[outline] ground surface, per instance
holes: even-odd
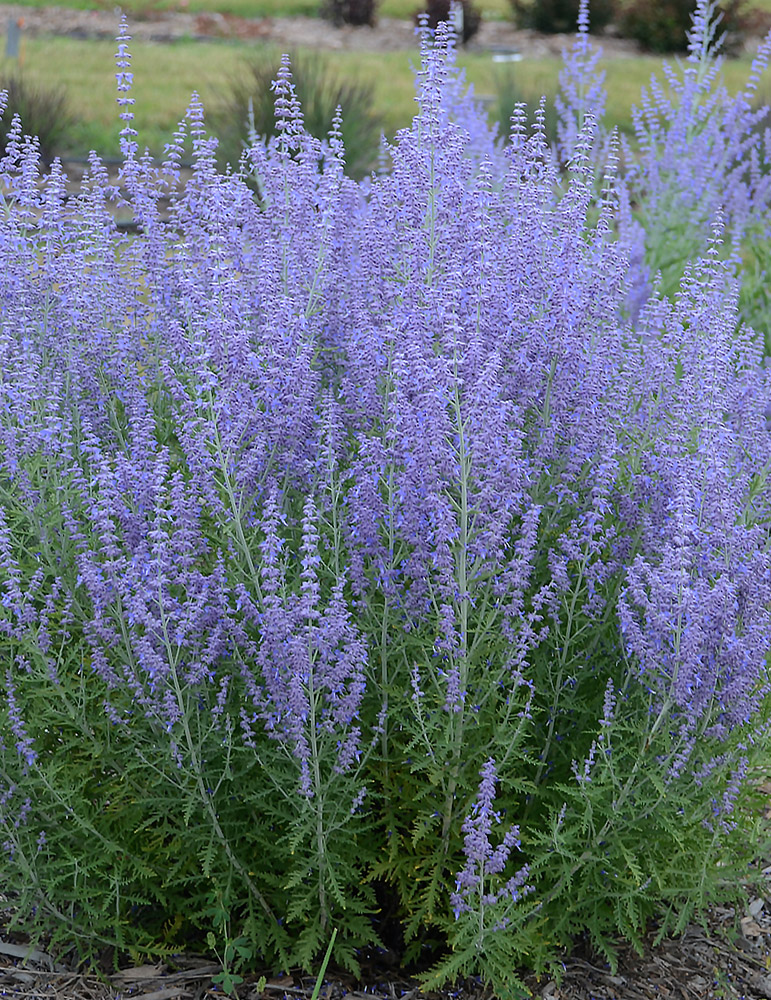
[[[562,981],[529,979],[534,996],[550,1000],[761,1000],[771,997],[771,863],[765,871],[767,890],[748,893],[741,909],[715,908],[708,914],[705,928],[691,924],[682,937],[653,947],[654,930],[642,956],[623,946],[615,975],[578,943],[573,953],[565,956]],[[193,1000],[224,995],[211,981],[220,968],[204,959],[184,955],[166,965],[126,967],[115,975],[84,973],[37,950],[29,952],[19,939],[6,940],[0,929],[0,996],[46,1000],[114,1000],[140,997],[144,1000]],[[376,28],[338,29],[312,18],[249,19],[218,14],[155,13],[142,19],[132,14],[131,32],[134,37],[161,42],[180,39],[218,37],[260,40],[288,48],[307,46],[330,50],[351,49],[383,51],[416,47],[414,28],[410,22],[382,19]],[[0,23],[22,18],[28,35],[56,34],[77,37],[115,37],[116,14],[108,9],[82,11],[59,8],[34,9],[0,4]],[[418,983],[394,973],[393,969],[374,965],[366,969],[364,984],[331,972],[320,997],[327,1000],[423,1000]],[[542,36],[499,22],[484,23],[472,47],[478,50],[512,50],[527,57],[558,56],[571,39],[566,36]],[[258,993],[256,973],[238,987],[239,1000],[305,1000],[311,996],[314,981],[297,975],[272,980]],[[489,994],[472,982],[448,993],[427,995],[425,1000],[489,1000]],[[619,39],[603,38],[604,53],[610,58],[636,55],[636,45]],[[758,40],[749,39],[745,47],[752,52]]]
[[[215,37],[259,40],[288,48],[304,46],[328,50],[351,49],[378,52],[417,48],[415,29],[413,22],[382,18],[375,27],[345,27],[338,29],[319,19],[306,17],[253,19],[220,14],[190,13],[179,11],[150,11],[143,17],[134,13],[130,14],[131,33],[134,38],[163,42],[189,38],[210,38]],[[36,8],[0,4],[0,26],[10,21],[22,19],[25,33],[29,35],[54,34],[75,37],[95,37],[114,38],[116,33],[116,13],[107,2],[102,9],[74,10],[60,7]],[[531,31],[516,30],[511,23],[496,21],[482,22],[480,30],[468,47],[473,51],[503,49],[515,50],[525,57],[559,56],[572,39],[565,35],[543,36]],[[603,37],[602,46],[606,57],[636,55],[639,50],[635,43],[611,37]]]
[[[666,941],[654,948],[649,943],[640,957],[629,948],[622,948],[616,974],[577,945],[574,953],[564,958],[564,975],[560,983],[550,979],[527,980],[534,997],[546,1000],[763,1000],[771,997],[771,913],[767,913],[765,897],[750,897],[737,934],[729,933],[738,915],[731,909],[715,908],[708,916],[707,929],[691,924],[681,938]],[[114,974],[81,974],[38,950],[23,960],[24,947],[0,941],[0,995],[33,1000],[175,1000],[202,1000],[224,995],[211,981],[220,968],[203,958],[182,955],[167,964],[127,967]],[[491,994],[472,981],[460,984],[451,991],[422,994],[417,981],[402,976],[386,966],[365,968],[365,982],[359,984],[346,975],[328,974],[319,1000],[490,1000]],[[314,979],[298,975],[272,979],[260,991],[257,972],[238,987],[238,1000],[310,1000]]]
[[[222,14],[150,10],[146,14],[130,13],[131,35],[139,39],[166,42],[182,39],[229,38],[262,41],[287,48],[310,47],[327,50],[394,51],[417,47],[415,27],[411,21],[381,18],[375,27],[335,27],[321,19],[306,17],[280,18],[247,18]],[[32,36],[50,34],[84,37],[115,38],[116,14],[110,3],[104,2],[100,9],[76,10],[59,7],[30,8],[11,4],[0,4],[0,26],[11,20],[22,20],[25,33]],[[570,35],[542,35],[533,31],[515,29],[512,23],[503,21],[483,21],[478,33],[469,43],[469,51],[515,51],[527,58],[559,56],[572,40]],[[599,38],[605,58],[627,57],[641,54],[637,43],[610,35]],[[771,16],[754,15],[752,28],[747,37],[739,42],[734,52],[755,52],[761,35],[771,24]]]

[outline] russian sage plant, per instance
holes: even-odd
[[[629,201],[637,206],[637,219],[644,233],[645,263],[638,262],[635,282],[644,284],[646,267],[652,281],[660,271],[665,291],[674,295],[688,260],[705,253],[710,228],[718,212],[722,215],[727,247],[735,253],[750,239],[767,238],[769,199],[767,108],[757,107],[756,92],[771,53],[771,34],[759,46],[743,89],[731,96],[719,77],[722,65],[720,23],[715,6],[703,0],[696,7],[688,40],[688,58],[675,67],[663,63],[664,81],[653,77],[633,115],[637,154],[631,155],[628,175]]]
[[[122,171],[117,190],[94,153],[79,195],[68,199],[60,163],[41,176],[38,149],[17,118],[0,165],[4,210],[0,224],[0,644],[4,660],[0,782],[1,871],[20,927],[94,950],[98,941],[157,955],[225,936],[227,953],[263,965],[312,967],[334,935],[333,958],[356,973],[362,951],[397,931],[433,985],[471,973],[514,995],[523,968],[556,969],[560,950],[583,931],[610,959],[619,933],[638,944],[650,917],[668,934],[747,877],[748,782],[767,745],[770,618],[768,380],[757,336],[739,321],[737,255],[723,248],[742,228],[741,204],[711,202],[687,217],[704,249],[685,264],[675,295],[656,282],[629,308],[640,275],[631,226],[656,228],[652,212],[631,218],[629,190],[663,191],[645,145],[637,173],[620,174],[618,141],[602,137],[602,95],[583,24],[563,79],[561,162],[517,108],[506,147],[497,142],[457,69],[451,29],[423,30],[415,120],[382,150],[385,169],[358,185],[347,176],[339,113],[323,142],[307,133],[287,58],[274,81],[277,134],[246,149],[238,170],[222,175],[195,95],[159,167],[139,152],[126,25],[118,41]],[[134,237],[117,231],[110,202],[122,199],[141,227]],[[734,119],[711,116],[708,135],[715,149]],[[700,6],[691,43],[711,37],[712,19]],[[192,178],[182,185],[178,165],[192,155]],[[746,177],[764,177],[750,148]]]

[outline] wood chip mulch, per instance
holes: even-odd
[[[682,936],[653,946],[655,931],[651,930],[641,957],[628,945],[621,945],[616,973],[578,944],[571,955],[565,957],[562,980],[524,977],[533,997],[545,1000],[771,1000],[771,865],[766,872],[768,892],[760,896],[748,895],[743,916],[730,908],[714,907],[708,914],[704,927],[691,923]],[[109,975],[86,974],[64,967],[45,952],[0,939],[0,997],[36,1000],[202,1000],[224,997],[223,989],[211,981],[221,968],[200,956],[182,955],[167,964],[133,966]],[[453,990],[423,993],[417,981],[393,972],[384,965],[379,971],[374,965],[366,971],[372,981],[357,983],[345,974],[330,974],[321,990],[320,1000],[494,1000],[492,993],[473,980],[457,984]],[[310,1000],[316,980],[301,974],[270,979],[261,990],[257,973],[236,987],[238,1000]]]

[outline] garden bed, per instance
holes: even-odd
[[[306,17],[269,18],[249,18],[219,13],[199,13],[180,11],[153,11],[143,16],[131,15],[132,36],[140,41],[170,42],[193,39],[228,38],[266,43],[289,48],[304,47],[335,51],[357,51],[390,52],[417,48],[414,24],[409,21],[382,17],[375,27],[335,27],[321,19]],[[32,8],[10,4],[0,6],[0,23],[22,19],[24,32],[31,37],[43,35],[112,39],[116,30],[116,16],[111,9],[76,10],[64,7]],[[528,58],[559,57],[572,40],[570,35],[544,35],[530,30],[518,30],[510,23],[490,20],[484,22],[467,51],[482,52],[502,47],[520,52]],[[609,36],[601,39],[605,58],[620,58],[640,55],[640,49],[634,42]],[[758,40],[747,39],[746,51],[754,51]]]
[[[526,976],[525,981],[535,997],[550,1000],[764,1000],[771,996],[771,906],[760,909],[760,897],[748,897],[747,903],[756,915],[747,914],[740,922],[743,932],[735,932],[737,916],[731,908],[715,908],[708,916],[706,927],[690,924],[682,936],[654,945],[655,929],[649,931],[642,956],[626,944],[619,947],[619,967],[614,973],[579,942],[573,952],[564,959],[564,977],[559,984],[547,977]],[[223,993],[211,980],[221,967],[197,956],[179,956],[167,964],[127,966],[114,973],[106,956],[102,975],[59,966],[53,970],[47,955],[27,963],[4,956],[0,964],[0,989],[2,995],[35,1000],[163,1000],[222,997]],[[492,993],[474,982],[461,983],[451,990],[421,992],[419,981],[401,974],[385,961],[373,961],[362,968],[368,978],[358,982],[340,971],[329,973],[319,997],[329,1000],[491,1000]],[[270,979],[260,991],[257,971],[236,989],[239,1000],[310,1000],[315,983],[314,978],[298,974]]]

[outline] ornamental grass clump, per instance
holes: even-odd
[[[303,109],[304,124],[308,132],[322,140],[326,139],[337,109],[341,107],[343,115],[341,129],[346,152],[346,171],[359,180],[376,166],[381,130],[380,121],[373,111],[374,88],[371,81],[340,79],[328,59],[318,52],[291,57],[293,83]],[[275,104],[272,83],[277,78],[281,63],[281,54],[269,55],[263,51],[249,60],[231,82],[222,102],[210,115],[210,123],[218,140],[218,161],[223,165],[229,163],[236,169],[242,153],[250,144],[250,137],[253,133],[266,139],[276,134]]]
[[[0,222],[0,644],[4,658],[0,787],[0,878],[13,889],[13,926],[92,953],[106,945],[155,956],[217,945],[233,978],[252,965],[312,969],[334,937],[333,960],[356,973],[364,949],[402,936],[403,954],[434,986],[470,973],[515,996],[523,968],[555,971],[574,935],[585,933],[612,963],[619,934],[639,946],[650,917],[671,934],[713,901],[731,899],[750,872],[749,780],[767,748],[771,577],[768,546],[769,382],[756,335],[739,322],[737,259],[721,249],[729,215],[716,212],[672,297],[655,284],[631,323],[627,188],[612,137],[604,163],[597,154],[597,100],[576,119],[567,171],[518,108],[503,148],[462,86],[449,29],[423,33],[416,119],[382,153],[390,167],[360,185],[347,176],[339,115],[324,142],[308,134],[287,59],[275,80],[277,135],[251,144],[237,172],[222,173],[196,96],[158,168],[138,151],[125,24],[118,44],[123,166],[118,194],[95,154],[79,195],[67,199],[60,165],[41,178],[37,145],[19,133],[0,163],[5,211]],[[118,232],[110,208],[123,197],[139,222],[138,236]],[[178,182],[182,156],[194,162],[190,181]]]
[[[77,120],[70,109],[66,91],[63,87],[53,88],[46,87],[20,72],[0,74],[0,91],[5,93],[5,111],[0,129],[0,154],[4,151],[13,131],[15,115],[19,116],[24,130],[35,137],[40,145],[41,160],[49,165],[56,155],[60,155],[66,147],[66,136]]]

